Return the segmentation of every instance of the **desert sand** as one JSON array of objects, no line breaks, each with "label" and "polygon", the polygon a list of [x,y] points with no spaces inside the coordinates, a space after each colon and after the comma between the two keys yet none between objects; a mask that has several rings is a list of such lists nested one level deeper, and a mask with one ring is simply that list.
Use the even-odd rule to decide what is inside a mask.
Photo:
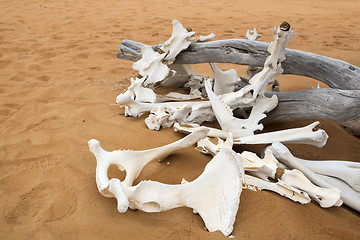
[{"label": "desert sand", "polygon": [[[272,40],[271,29],[286,20],[297,33],[287,47],[336,58],[360,67],[360,1],[355,0],[283,1],[212,1],[196,0],[165,1],[161,0],[138,1],[88,0],[77,1],[63,0],[21,1],[15,0],[0,2],[0,138],[0,239],[227,239],[219,232],[209,233],[204,228],[204,223],[199,215],[194,215],[190,208],[180,208],[165,212],[151,214],[129,210],[123,214],[116,212],[116,199],[103,197],[97,190],[95,182],[96,160],[88,149],[87,142],[93,138],[98,139],[106,150],[123,149],[141,150],[160,146],[180,139],[184,135],[173,132],[172,128],[153,131],[147,129],[143,118],[126,118],[115,104],[115,97],[129,86],[129,77],[137,74],[131,67],[132,62],[116,58],[117,47],[123,39],[130,39],[152,45],[163,42],[170,37],[172,29],[171,21],[176,18],[186,27],[191,27],[198,35],[216,34],[216,40],[231,38],[244,38],[247,29],[255,28],[263,35],[259,40],[268,42]],[[253,192],[245,189],[242,194],[233,233],[236,239],[360,239],[360,214],[345,206],[322,209],[315,201],[303,206],[269,191]],[[171,156],[161,163],[154,162],[145,167],[135,184],[142,180],[149,179],[170,184],[177,184],[184,178],[190,181],[200,175],[210,158],[190,148]],[[359,161],[360,139],[349,134],[341,126],[321,120],[322,127],[329,135],[328,143],[321,150],[315,147],[298,145],[288,145],[295,155],[307,159],[331,159]],[[317,81],[308,78],[284,75],[280,77],[281,91],[289,91],[316,87]],[[265,131],[306,125],[310,120],[294,123],[265,125]],[[249,150],[259,153],[263,146],[240,146],[236,151]],[[211,75],[211,69],[206,65],[194,66],[198,72]],[[223,70],[234,67],[244,76],[245,67],[219,64]],[[109,170],[109,176],[124,177],[114,167]]]}]

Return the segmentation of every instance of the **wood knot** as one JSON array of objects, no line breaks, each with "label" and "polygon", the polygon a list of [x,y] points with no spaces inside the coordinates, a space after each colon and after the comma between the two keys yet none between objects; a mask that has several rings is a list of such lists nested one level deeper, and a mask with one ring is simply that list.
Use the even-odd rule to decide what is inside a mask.
[{"label": "wood knot", "polygon": [[285,31],[289,31],[291,26],[290,25],[288,22],[284,21],[280,26],[280,30]]}]

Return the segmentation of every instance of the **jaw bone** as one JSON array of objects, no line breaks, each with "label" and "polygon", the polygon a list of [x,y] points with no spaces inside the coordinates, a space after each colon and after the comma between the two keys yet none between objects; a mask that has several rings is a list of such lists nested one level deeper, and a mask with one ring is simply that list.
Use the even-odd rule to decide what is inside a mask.
[{"label": "jaw bone", "polygon": [[144,166],[151,161],[156,160],[160,161],[175,151],[189,147],[206,136],[208,130],[202,129],[194,133],[173,143],[157,148],[141,151],[122,150],[117,150],[110,152],[108,152],[101,148],[100,144],[97,140],[93,139],[88,142],[90,151],[95,155],[97,161],[96,174],[96,179],[98,190],[105,196],[110,197],[113,195],[109,193],[109,180],[107,174],[108,169],[111,164],[117,165],[120,170],[126,170],[126,176],[122,184],[125,186],[131,186],[133,182],[137,177]]},{"label": "jaw bone", "polygon": [[240,195],[242,191],[242,184],[244,176],[244,171],[236,153],[229,148],[223,148],[206,166],[203,173],[196,179],[191,182],[183,181],[182,184],[174,185],[170,185],[152,181],[143,181],[134,187],[126,186],[117,179],[110,179],[110,190],[113,195],[117,199],[119,212],[125,212],[128,206],[133,209],[139,209],[146,212],[157,212],[164,211],[179,207],[187,207],[191,208],[200,215],[204,222],[207,229],[211,232],[219,230],[226,236],[231,234],[237,213],[240,200]]}]

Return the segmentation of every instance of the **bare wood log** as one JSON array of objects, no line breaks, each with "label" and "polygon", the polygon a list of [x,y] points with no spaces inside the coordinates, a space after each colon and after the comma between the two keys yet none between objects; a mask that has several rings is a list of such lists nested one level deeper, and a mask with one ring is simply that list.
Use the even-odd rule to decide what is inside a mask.
[{"label": "bare wood log", "polygon": [[[281,64],[285,74],[289,74],[310,77],[318,80],[333,88],[342,89],[360,89],[360,68],[343,61],[311,53],[290,49],[286,49],[286,60]],[[208,63],[231,63],[243,65],[263,66],[266,58],[269,54],[267,50],[269,43],[244,39],[229,39],[200,43],[192,43],[187,50],[183,51],[177,57],[175,63],[185,64]],[[135,61],[141,58],[141,54],[140,49],[144,44],[128,40],[124,40],[119,47],[121,51],[117,56],[119,58]],[[155,50],[159,49],[161,45],[152,46]]]},{"label": "bare wood log", "polygon": [[273,122],[284,122],[300,120],[325,120],[334,122],[346,127],[349,130],[355,135],[360,135],[360,90],[343,90],[322,88],[324,89],[313,89],[290,92],[274,92],[266,91],[267,96],[277,95],[279,100],[279,104],[274,110],[267,114],[267,118],[263,121],[264,123]]}]

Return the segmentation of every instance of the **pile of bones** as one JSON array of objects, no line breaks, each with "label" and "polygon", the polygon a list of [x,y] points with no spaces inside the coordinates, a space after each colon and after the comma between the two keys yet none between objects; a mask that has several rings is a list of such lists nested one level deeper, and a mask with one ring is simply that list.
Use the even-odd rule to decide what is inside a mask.
[{"label": "pile of bones", "polygon": [[[252,66],[248,66],[248,79],[239,78],[235,70],[220,71],[215,64],[210,63],[215,78],[210,78],[200,74],[195,74],[189,64],[174,64],[175,59],[180,52],[188,48],[191,43],[212,40],[214,35],[195,37],[191,29],[185,29],[179,21],[174,20],[172,36],[156,52],[152,46],[141,46],[142,57],[131,66],[139,72],[139,76],[131,79],[131,84],[125,92],[117,96],[116,103],[125,109],[125,116],[138,117],[149,112],[145,122],[148,128],[154,130],[173,126],[175,130],[189,135],[171,144],[157,148],[141,151],[123,150],[105,151],[97,140],[93,139],[88,142],[90,150],[97,159],[96,181],[99,192],[106,197],[113,197],[117,199],[117,210],[122,213],[129,209],[139,209],[146,212],[158,212],[180,207],[188,207],[200,215],[209,232],[220,230],[226,237],[231,234],[238,209],[241,193],[243,189],[272,191],[301,204],[309,203],[313,198],[323,209],[344,204],[360,212],[360,163],[345,161],[320,161],[306,160],[295,157],[283,143],[306,144],[322,147],[326,143],[328,136],[324,130],[314,130],[320,122],[315,122],[305,127],[262,133],[263,127],[259,122],[279,104],[277,96],[268,97],[264,95],[267,85],[271,85],[276,90],[277,86],[275,78],[284,72],[280,63],[285,60],[285,48],[295,33],[286,22],[273,29],[273,40],[268,49],[269,54],[262,69]],[[196,149],[213,156],[201,175],[193,181],[189,182],[184,179],[181,184],[171,185],[153,181],[142,181],[134,187],[133,182],[147,163],[154,160],[160,161],[176,151],[189,147],[197,143]],[[268,144],[262,158],[249,151],[238,153],[232,149],[234,144]],[[157,95],[153,90],[162,86],[189,89],[189,94],[174,92],[164,95]],[[122,181],[116,178],[109,179],[107,173],[111,164],[116,164],[121,171],[126,171],[126,178]],[[203,122],[216,120],[222,129],[200,126]],[[246,38],[255,41],[260,36],[255,29],[247,32]],[[233,113],[235,109],[243,114],[242,118],[234,117]],[[217,138],[217,145],[213,142],[210,138]]]}]

